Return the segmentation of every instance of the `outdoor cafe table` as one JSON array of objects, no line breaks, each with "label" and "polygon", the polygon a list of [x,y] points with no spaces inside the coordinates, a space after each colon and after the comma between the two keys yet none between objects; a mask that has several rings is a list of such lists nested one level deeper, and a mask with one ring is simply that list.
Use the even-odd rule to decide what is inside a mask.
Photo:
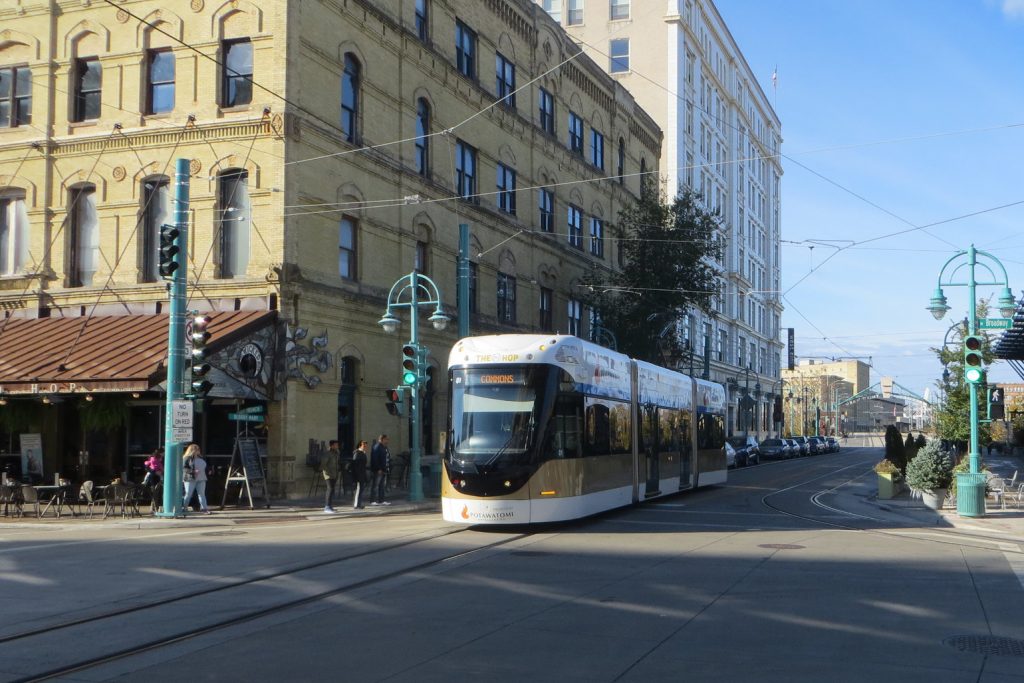
[{"label": "outdoor cafe table", "polygon": [[40,503],[45,502],[46,504],[40,516],[43,516],[50,507],[56,504],[56,516],[60,518],[63,507],[66,505],[74,518],[75,513],[67,499],[70,492],[71,486],[68,484],[64,485],[40,485],[32,487],[38,492]]}]

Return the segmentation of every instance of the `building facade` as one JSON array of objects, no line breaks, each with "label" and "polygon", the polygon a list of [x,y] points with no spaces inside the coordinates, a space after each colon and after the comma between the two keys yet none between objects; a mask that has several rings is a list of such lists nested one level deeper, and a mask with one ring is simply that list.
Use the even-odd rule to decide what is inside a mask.
[{"label": "building facade", "polygon": [[[256,434],[265,442],[272,491],[284,495],[305,495],[314,472],[306,463],[311,440],[340,439],[344,448],[389,432],[396,453],[408,448],[408,420],[387,414],[384,391],[400,381],[401,346],[410,336],[407,318],[396,337],[378,326],[392,283],[415,270],[437,282],[445,312],[455,318],[458,225],[471,226],[470,333],[541,331],[588,334],[577,281],[593,268],[615,268],[618,246],[607,234],[608,223],[639,193],[640,169],[659,170],[662,131],[626,89],[575,46],[554,20],[526,0],[305,3],[193,0],[178,7],[147,0],[109,3],[23,1],[0,11],[0,84],[0,96],[0,206],[3,210],[0,338],[23,363],[0,371],[0,450],[13,455],[22,432],[41,433],[47,472],[70,473],[86,462],[98,471],[132,470],[162,435],[162,381],[152,322],[125,334],[126,320],[166,318],[166,287],[157,270],[160,227],[173,211],[174,160],[190,159],[189,309],[210,313],[215,382],[196,435],[215,459],[229,455],[234,435],[249,423],[229,418],[243,408],[262,408],[267,418]],[[453,324],[447,331],[418,330],[432,353],[422,423],[426,453],[440,452],[447,406],[445,360],[457,334]],[[30,339],[51,318],[78,320],[47,356],[70,359],[44,371],[31,367]],[[149,358],[130,380],[109,369],[88,371],[81,357],[88,342],[94,351]],[[79,408],[104,402],[126,406],[127,417],[96,433]],[[105,325],[122,346],[91,333]]]},{"label": "building facade", "polygon": [[785,418],[789,426],[786,432],[790,434],[814,434],[814,425],[818,424],[818,433],[833,433],[853,430],[861,410],[861,402],[844,403],[848,399],[870,387],[870,366],[858,360],[823,362],[806,358],[791,370],[783,368],[781,372],[783,386],[782,397]]},{"label": "building facade", "polygon": [[683,337],[689,342],[699,373],[706,367],[710,379],[730,386],[729,431],[741,431],[753,414],[759,437],[777,433],[772,411],[780,395],[781,352],[780,237],[781,124],[712,0],[672,0],[666,3],[637,0],[535,0],[550,13],[599,65],[629,90],[664,130],[661,168],[648,173],[660,179],[669,197],[686,187],[700,194],[707,209],[719,212],[724,226],[725,255],[717,266],[723,273],[723,289],[710,316],[694,310],[681,321]]}]

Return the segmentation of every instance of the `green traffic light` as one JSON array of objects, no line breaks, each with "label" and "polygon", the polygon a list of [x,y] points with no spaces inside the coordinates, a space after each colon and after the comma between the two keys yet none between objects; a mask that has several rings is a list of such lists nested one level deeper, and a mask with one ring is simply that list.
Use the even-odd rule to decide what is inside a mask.
[{"label": "green traffic light", "polygon": [[968,383],[978,383],[982,381],[983,377],[983,371],[977,367],[967,367],[965,370],[965,378]]},{"label": "green traffic light", "polygon": [[402,381],[406,385],[412,385],[416,384],[417,376],[415,372],[411,371],[407,371],[403,373]]}]

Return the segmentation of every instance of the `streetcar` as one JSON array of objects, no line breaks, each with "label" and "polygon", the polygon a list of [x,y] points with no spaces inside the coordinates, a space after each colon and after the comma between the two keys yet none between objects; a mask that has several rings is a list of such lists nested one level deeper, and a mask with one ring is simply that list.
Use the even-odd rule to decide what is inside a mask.
[{"label": "streetcar", "polygon": [[445,521],[476,525],[541,523],[575,519],[690,489],[725,483],[727,474],[724,422],[725,387],[643,362],[573,336],[514,334],[463,338],[454,345],[449,358],[449,412],[442,480],[442,510]]}]

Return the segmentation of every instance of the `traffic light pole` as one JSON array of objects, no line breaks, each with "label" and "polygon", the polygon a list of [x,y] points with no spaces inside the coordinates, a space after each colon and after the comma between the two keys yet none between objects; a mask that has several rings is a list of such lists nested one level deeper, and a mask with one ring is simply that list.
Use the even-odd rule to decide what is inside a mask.
[{"label": "traffic light pole", "polygon": [[185,329],[188,251],[188,224],[190,159],[177,159],[176,164],[174,203],[174,222],[179,234],[177,239],[180,249],[177,255],[179,267],[173,272],[173,278],[169,284],[170,296],[164,442],[163,507],[158,517],[175,517],[181,515],[183,498],[182,481],[181,443],[175,441],[173,431],[173,402],[182,398],[183,373],[185,366]]},{"label": "traffic light pole", "polygon": [[[420,468],[421,456],[421,450],[420,402],[421,396],[419,382],[410,385],[410,428],[412,432],[410,448],[410,464],[411,470],[409,478],[410,491],[409,496],[410,501],[419,501],[423,499],[423,488],[422,473]],[[419,274],[414,270],[410,276],[411,281],[410,304],[410,319],[411,325],[410,344],[418,351],[418,300]],[[417,373],[422,369],[417,366]]]}]

